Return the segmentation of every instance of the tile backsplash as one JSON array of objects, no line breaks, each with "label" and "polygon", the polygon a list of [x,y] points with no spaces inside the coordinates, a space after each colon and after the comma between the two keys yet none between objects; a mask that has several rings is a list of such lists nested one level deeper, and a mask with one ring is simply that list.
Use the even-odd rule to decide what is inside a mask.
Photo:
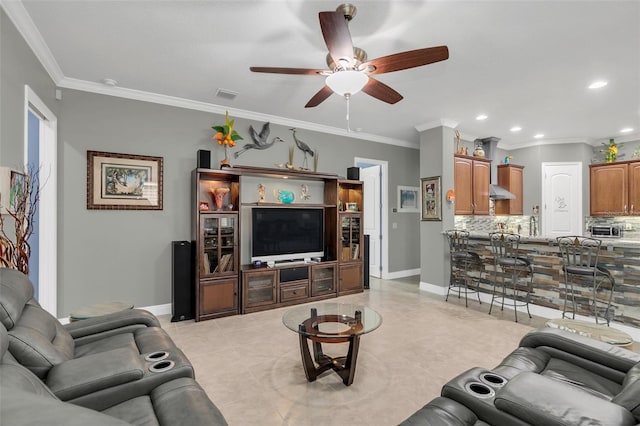
[{"label": "tile backsplash", "polygon": [[[540,217],[527,215],[517,216],[490,216],[456,215],[454,222],[455,228],[460,229],[464,229],[473,232],[486,232],[486,233],[498,231],[502,228],[507,231],[517,233],[523,236],[540,236]],[[640,240],[640,216],[619,216],[617,217],[585,217],[583,235],[589,235],[588,230],[590,226],[597,225],[622,225],[624,230],[623,239]]]}]

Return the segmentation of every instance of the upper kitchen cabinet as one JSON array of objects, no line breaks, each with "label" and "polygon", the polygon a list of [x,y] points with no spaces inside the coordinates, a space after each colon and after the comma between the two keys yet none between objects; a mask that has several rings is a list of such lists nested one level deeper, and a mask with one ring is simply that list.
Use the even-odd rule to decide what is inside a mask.
[{"label": "upper kitchen cabinet", "polygon": [[590,216],[607,216],[640,215],[640,161],[621,162],[590,165]]},{"label": "upper kitchen cabinet", "polygon": [[509,164],[497,165],[498,185],[515,195],[515,199],[495,200],[495,213],[498,215],[523,215],[523,172],[524,166]]},{"label": "upper kitchen cabinet", "polygon": [[460,215],[489,215],[489,199],[490,171],[491,161],[483,158],[454,155],[454,184],[456,197],[455,202],[455,214]]}]

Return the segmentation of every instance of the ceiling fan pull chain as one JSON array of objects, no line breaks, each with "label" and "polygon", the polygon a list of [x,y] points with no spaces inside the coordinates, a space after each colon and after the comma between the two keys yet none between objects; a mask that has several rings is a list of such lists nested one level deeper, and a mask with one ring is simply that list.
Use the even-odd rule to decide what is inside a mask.
[{"label": "ceiling fan pull chain", "polygon": [[347,112],[346,116],[347,124],[347,131],[349,132],[351,131],[350,126],[350,97],[351,97],[349,93],[345,93],[344,97],[345,97],[347,105]]}]

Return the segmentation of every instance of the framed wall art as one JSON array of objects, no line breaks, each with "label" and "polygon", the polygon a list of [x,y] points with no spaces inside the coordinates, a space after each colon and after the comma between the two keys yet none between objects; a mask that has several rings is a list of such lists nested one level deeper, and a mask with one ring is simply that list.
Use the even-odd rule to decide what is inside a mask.
[{"label": "framed wall art", "polygon": [[416,187],[406,186],[398,186],[397,212],[402,212],[419,213],[420,188]]},{"label": "framed wall art", "polygon": [[440,176],[421,178],[421,203],[422,213],[421,220],[428,221],[442,221],[441,188],[441,178]]},{"label": "framed wall art", "polygon": [[163,210],[163,157],[158,157],[91,151],[87,151],[87,209],[116,210]]}]

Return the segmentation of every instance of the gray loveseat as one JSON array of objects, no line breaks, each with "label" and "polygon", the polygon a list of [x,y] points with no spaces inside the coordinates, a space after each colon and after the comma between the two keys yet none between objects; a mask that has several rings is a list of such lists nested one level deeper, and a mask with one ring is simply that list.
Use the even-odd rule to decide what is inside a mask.
[{"label": "gray loveseat", "polygon": [[494,369],[474,368],[463,373],[445,384],[439,397],[430,402],[402,423],[404,426],[429,425],[584,425],[637,425],[640,420],[640,354],[562,330],[543,328],[529,333],[523,337],[518,347]]},{"label": "gray loveseat", "polygon": [[133,310],[63,325],[41,307],[33,297],[33,287],[27,277],[14,270],[0,268],[0,424],[22,425],[51,424],[85,424],[226,425],[225,419],[194,379],[194,371],[189,361],[150,313],[142,310]]}]

